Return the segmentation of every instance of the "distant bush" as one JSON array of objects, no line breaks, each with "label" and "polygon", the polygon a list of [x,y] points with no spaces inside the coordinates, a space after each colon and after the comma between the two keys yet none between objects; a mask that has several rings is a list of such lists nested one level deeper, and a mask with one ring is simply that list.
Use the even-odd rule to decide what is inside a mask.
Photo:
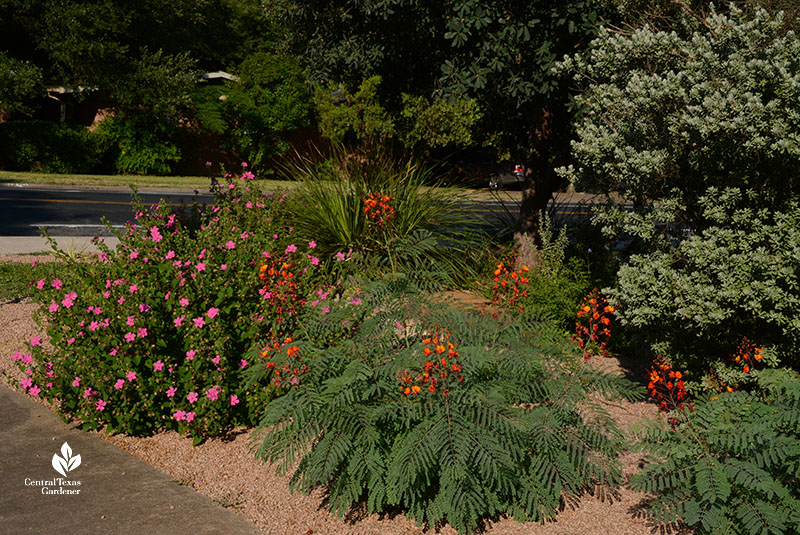
[{"label": "distant bush", "polygon": [[50,173],[90,173],[104,171],[103,162],[104,144],[84,126],[35,120],[0,122],[0,166],[8,170],[45,172]]},{"label": "distant bush", "polygon": [[144,114],[127,114],[105,118],[92,134],[108,151],[106,158],[112,161],[116,172],[122,174],[146,174],[167,175],[172,172],[173,165],[180,161],[181,152],[176,143],[178,129],[177,125],[171,125]]}]

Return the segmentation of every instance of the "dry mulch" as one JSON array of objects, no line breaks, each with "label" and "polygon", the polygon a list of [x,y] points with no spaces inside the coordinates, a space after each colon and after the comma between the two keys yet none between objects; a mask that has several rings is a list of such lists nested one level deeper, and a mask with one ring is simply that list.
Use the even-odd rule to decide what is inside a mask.
[{"label": "dry mulch", "polygon": [[[212,439],[194,448],[191,440],[172,431],[160,433],[151,437],[109,436],[104,433],[96,433],[102,438],[164,472],[182,484],[190,486],[257,525],[266,534],[417,534],[428,533],[401,515],[358,515],[346,520],[339,519],[326,511],[324,493],[320,489],[309,496],[289,493],[287,476],[279,476],[268,466],[262,465],[250,452],[250,430],[241,430],[227,439]],[[647,496],[623,487],[613,495],[606,491],[584,496],[567,506],[554,521],[543,525],[535,523],[518,523],[506,517],[488,524],[485,531],[487,535],[517,534],[522,535],[650,535],[654,526],[645,520],[638,507]],[[32,302],[0,304],[0,347],[4,348],[0,361],[0,375],[4,382],[23,376],[9,358],[14,351],[26,351],[25,341],[43,333],[31,317],[36,307]],[[606,404],[609,411],[623,428],[643,418],[658,418],[658,412],[654,405],[644,402],[617,402]],[[623,470],[627,477],[636,472],[641,461],[641,455],[626,453],[622,456]],[[616,359],[608,358],[601,361],[602,366],[622,372],[626,371]],[[456,531],[446,525],[439,533],[451,535]],[[473,297],[474,305],[481,307],[486,303]]]}]

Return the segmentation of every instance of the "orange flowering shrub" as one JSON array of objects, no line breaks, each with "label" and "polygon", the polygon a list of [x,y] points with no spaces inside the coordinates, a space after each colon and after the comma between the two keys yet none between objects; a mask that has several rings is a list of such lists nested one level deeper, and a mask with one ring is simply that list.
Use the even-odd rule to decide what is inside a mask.
[{"label": "orange flowering shrub", "polygon": [[308,367],[304,362],[299,347],[295,345],[291,345],[293,340],[292,337],[286,337],[282,342],[274,341],[270,344],[266,344],[260,354],[261,358],[265,360],[265,368],[268,374],[271,374],[271,383],[277,387],[286,386],[295,386],[299,384],[303,374],[308,371]]},{"label": "orange flowering shrub", "polygon": [[494,285],[492,289],[492,304],[516,308],[521,312],[524,310],[524,305],[519,299],[528,297],[528,292],[526,287],[529,283],[528,275],[529,269],[525,264],[515,269],[516,261],[514,255],[510,255],[497,264],[493,279]]},{"label": "orange flowering shrub", "polygon": [[392,198],[388,195],[377,193],[370,193],[363,201],[365,207],[363,210],[369,220],[375,223],[379,226],[385,225],[393,218],[395,211],[390,202]]},{"label": "orange flowering shrub", "polygon": [[616,310],[608,304],[607,299],[601,296],[599,290],[595,289],[583,299],[577,313],[576,330],[571,340],[576,343],[583,353],[584,358],[588,360],[593,355],[600,354],[605,357],[608,353],[607,346],[611,336],[611,318]]},{"label": "orange flowering shrub", "polygon": [[651,368],[649,375],[648,391],[650,395],[659,405],[659,409],[664,412],[681,409],[684,408],[684,401],[688,398],[683,379],[685,375],[680,371],[674,370],[671,364],[658,357]]},{"label": "orange flowering shrub", "polygon": [[450,393],[450,385],[463,382],[462,368],[458,361],[458,354],[453,343],[449,341],[450,333],[443,332],[423,338],[423,353],[426,358],[434,357],[430,360],[425,361],[420,371],[410,373],[406,370],[398,373],[397,380],[401,382],[400,388],[404,395],[415,395],[424,390],[434,393],[440,391],[444,398]]}]

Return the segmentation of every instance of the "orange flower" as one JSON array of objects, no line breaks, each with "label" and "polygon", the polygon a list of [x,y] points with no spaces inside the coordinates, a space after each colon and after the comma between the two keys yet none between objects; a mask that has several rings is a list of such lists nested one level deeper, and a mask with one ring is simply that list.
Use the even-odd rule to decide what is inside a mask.
[{"label": "orange flower", "polygon": [[748,373],[750,371],[750,367],[746,365],[745,365],[743,369],[744,373]]},{"label": "orange flower", "polygon": [[287,356],[291,357],[299,351],[299,348],[296,346],[292,346],[287,349]]},{"label": "orange flower", "polygon": [[411,391],[411,388],[407,387],[406,386],[403,390],[404,395],[409,395]]},{"label": "orange flower", "polygon": [[415,394],[419,393],[421,389],[418,385],[415,385],[411,387],[411,391]]},{"label": "orange flower", "polygon": [[726,389],[728,393],[734,392],[733,391],[732,387],[728,386],[727,385]]},{"label": "orange flower", "polygon": [[425,347],[423,350],[423,352],[426,357],[430,355],[432,352],[432,351],[429,347]]}]

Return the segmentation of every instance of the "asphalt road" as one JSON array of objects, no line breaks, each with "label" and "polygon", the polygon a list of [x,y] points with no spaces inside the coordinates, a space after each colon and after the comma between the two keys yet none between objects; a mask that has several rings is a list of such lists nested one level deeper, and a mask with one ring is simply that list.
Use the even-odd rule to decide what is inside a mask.
[{"label": "asphalt road", "polygon": [[[131,192],[97,190],[83,191],[76,189],[17,187],[0,186],[0,236],[40,236],[42,226],[47,228],[50,236],[107,236],[112,235],[103,222],[104,218],[113,226],[118,228],[123,227],[126,222],[134,220],[134,211],[131,205],[132,199]],[[186,204],[191,204],[194,197],[191,193],[140,192],[139,196],[146,205],[155,204],[163,199],[166,204],[176,207]],[[206,203],[214,200],[210,194],[197,195],[198,202]]]},{"label": "asphalt road", "polygon": [[[134,220],[134,211],[131,206],[132,197],[129,191],[86,190],[64,188],[0,186],[0,236],[40,236],[42,227],[46,227],[50,236],[107,236],[111,235],[103,220],[118,228],[124,227],[125,222]],[[464,205],[463,210],[474,218],[475,225],[493,231],[508,227],[516,217],[519,208],[516,202],[510,198],[506,200],[478,200]],[[213,203],[213,197],[208,194],[193,195],[189,193],[139,192],[145,205],[163,202],[172,207],[192,204],[193,200],[202,203]],[[566,202],[553,208],[557,219],[568,221],[588,214],[584,205]]]}]

